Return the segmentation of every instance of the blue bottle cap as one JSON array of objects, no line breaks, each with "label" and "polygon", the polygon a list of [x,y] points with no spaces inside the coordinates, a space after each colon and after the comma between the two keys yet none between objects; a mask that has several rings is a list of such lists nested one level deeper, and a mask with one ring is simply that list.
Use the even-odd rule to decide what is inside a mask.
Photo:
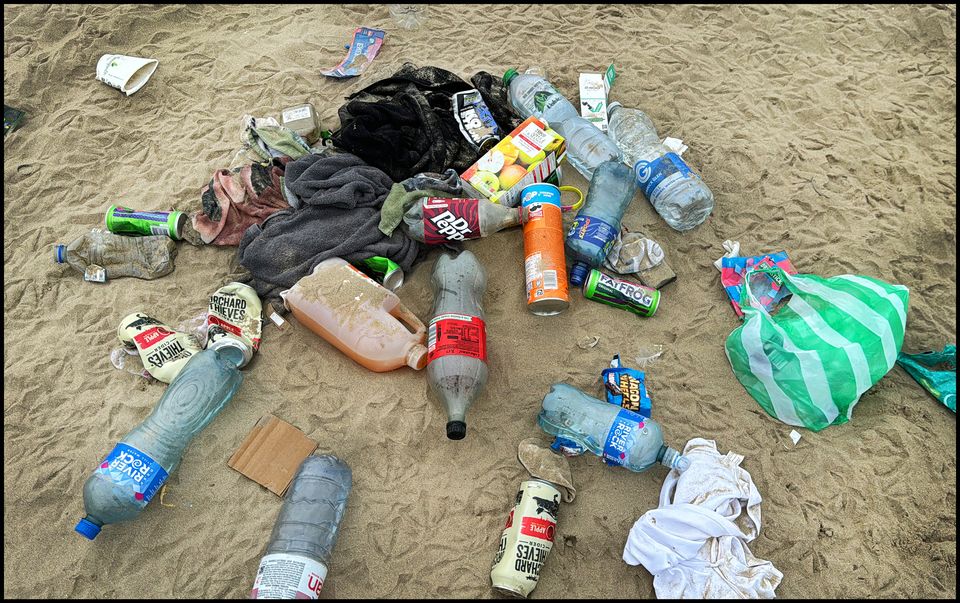
[{"label": "blue bottle cap", "polygon": [[64,255],[65,245],[59,244],[55,246],[55,263],[64,263]]},{"label": "blue bottle cap", "polygon": [[571,270],[569,279],[571,284],[577,287],[582,287],[590,269],[590,268],[585,262],[574,262],[573,266]]},{"label": "blue bottle cap", "polygon": [[83,517],[78,523],[75,528],[76,531],[90,540],[94,540],[101,530],[101,527]]}]

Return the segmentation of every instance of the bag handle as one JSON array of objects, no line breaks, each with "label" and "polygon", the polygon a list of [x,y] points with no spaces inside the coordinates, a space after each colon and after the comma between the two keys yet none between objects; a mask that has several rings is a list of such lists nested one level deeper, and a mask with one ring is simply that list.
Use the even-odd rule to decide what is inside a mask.
[{"label": "bag handle", "polygon": [[[783,268],[777,266],[770,267],[752,268],[743,273],[743,281],[741,285],[741,302],[745,300],[750,308],[757,309],[767,316],[770,316],[769,311],[756,298],[753,294],[750,288],[750,276],[755,273],[767,274],[771,276],[779,276],[785,285],[793,282],[790,276]],[[741,303],[741,309],[743,309],[743,303]],[[792,292],[796,295],[796,290]]]}]

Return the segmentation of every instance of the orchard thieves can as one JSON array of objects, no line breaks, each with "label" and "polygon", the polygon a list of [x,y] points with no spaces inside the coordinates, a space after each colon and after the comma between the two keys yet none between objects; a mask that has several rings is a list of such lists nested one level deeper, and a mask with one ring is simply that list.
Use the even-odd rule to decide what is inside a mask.
[{"label": "orchard thieves can", "polygon": [[534,589],[537,584],[542,566],[553,546],[557,517],[562,493],[552,484],[544,480],[532,479],[522,482],[517,494],[515,504],[508,517],[500,539],[499,546],[491,571],[491,580],[493,588],[503,593],[517,597],[527,597]]}]

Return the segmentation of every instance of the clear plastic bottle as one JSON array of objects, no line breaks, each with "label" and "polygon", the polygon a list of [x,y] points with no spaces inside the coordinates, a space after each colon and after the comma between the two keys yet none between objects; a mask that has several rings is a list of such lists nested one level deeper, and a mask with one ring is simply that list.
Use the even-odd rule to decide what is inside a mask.
[{"label": "clear plastic bottle", "polygon": [[585,203],[578,213],[566,237],[566,244],[573,264],[570,274],[570,283],[578,287],[582,286],[590,270],[601,266],[620,232],[621,221],[637,190],[632,171],[622,161],[612,160],[605,162],[598,167],[590,183]]},{"label": "clear plastic bottle", "polygon": [[486,275],[482,266],[471,252],[463,251],[455,257],[445,253],[438,258],[431,279],[435,297],[433,315],[429,326],[427,375],[431,388],[446,407],[448,418],[446,429],[448,439],[459,440],[466,436],[465,414],[468,408],[484,389],[488,375],[484,315],[481,302],[486,286]]},{"label": "clear plastic bottle", "polygon": [[308,456],[302,463],[288,488],[264,555],[261,560],[251,595],[252,599],[271,599],[318,598],[327,575],[331,554],[338,537],[339,527],[352,486],[352,471],[345,461],[331,455]]},{"label": "clear plastic bottle", "polygon": [[622,160],[622,153],[617,145],[595,126],[581,116],[577,108],[561,94],[546,79],[535,73],[518,74],[515,69],[509,69],[504,76],[504,84],[508,86],[508,95],[511,103],[524,118],[532,116],[546,120],[551,128],[565,138],[567,148],[566,155],[567,161],[587,179],[591,178],[594,170],[602,163],[611,159]]},{"label": "clear plastic bottle", "polygon": [[427,16],[428,5],[424,4],[390,4],[389,11],[396,21],[399,26],[404,29],[418,29]]},{"label": "clear plastic bottle", "polygon": [[331,258],[319,263],[310,274],[302,278],[290,289],[281,293],[285,305],[300,323],[335,346],[354,360],[369,369],[378,372],[390,371],[406,365],[417,370],[423,369],[427,363],[426,328],[416,316],[402,304],[396,294],[382,286],[341,258]]},{"label": "clear plastic bottle", "polygon": [[104,525],[133,520],[138,516],[171,473],[177,469],[185,449],[196,435],[213,420],[235,393],[243,378],[238,366],[244,361],[242,353],[238,348],[223,348],[218,350],[205,350],[195,354],[168,387],[150,415],[119,442],[84,485],[83,496],[86,516],[78,522],[75,530],[92,541]]},{"label": "clear plastic bottle", "polygon": [[106,280],[127,276],[150,280],[164,276],[173,271],[176,252],[176,242],[165,235],[159,235],[136,237],[119,235],[100,229],[92,229],[90,232],[66,245],[57,244],[54,249],[54,261],[59,264],[67,263],[85,276],[85,280],[102,282]]},{"label": "clear plastic bottle", "polygon": [[538,417],[538,425],[548,434],[568,439],[604,458],[608,464],[623,466],[632,471],[639,472],[646,470],[658,462],[667,467],[683,471],[689,467],[690,461],[675,449],[664,445],[660,425],[652,419],[646,418],[631,411],[596,399],[569,385],[560,383],[553,385],[543,400],[542,409]]},{"label": "clear plastic bottle", "polygon": [[[438,213],[431,209],[430,205],[438,205],[434,199],[425,199],[409,208],[402,219],[405,231],[409,237],[422,243],[437,244],[448,241],[471,239],[485,237],[504,229],[519,226],[521,222],[520,208],[512,208],[484,199],[443,199],[444,206]],[[426,241],[424,216],[426,212],[433,222],[431,228],[431,241]],[[462,228],[458,228],[459,222],[468,227],[475,216],[479,224],[476,233],[470,228],[468,233]]]},{"label": "clear plastic bottle", "polygon": [[634,170],[638,185],[656,210],[673,229],[680,231],[687,231],[701,224],[710,214],[714,206],[714,195],[702,180],[678,155],[662,144],[652,121],[643,111],[625,108],[617,101],[608,106],[609,125],[608,134],[623,152],[624,159]]}]

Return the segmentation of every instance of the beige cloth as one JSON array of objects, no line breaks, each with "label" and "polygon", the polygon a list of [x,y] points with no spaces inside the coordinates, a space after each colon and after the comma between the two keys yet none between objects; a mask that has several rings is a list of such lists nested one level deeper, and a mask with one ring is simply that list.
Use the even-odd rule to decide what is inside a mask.
[{"label": "beige cloth", "polygon": [[576,490],[572,483],[569,465],[567,458],[539,445],[539,438],[527,438],[520,443],[518,449],[518,457],[521,463],[528,471],[532,477],[550,482],[558,487],[562,493],[563,501],[567,503],[574,501]]}]

